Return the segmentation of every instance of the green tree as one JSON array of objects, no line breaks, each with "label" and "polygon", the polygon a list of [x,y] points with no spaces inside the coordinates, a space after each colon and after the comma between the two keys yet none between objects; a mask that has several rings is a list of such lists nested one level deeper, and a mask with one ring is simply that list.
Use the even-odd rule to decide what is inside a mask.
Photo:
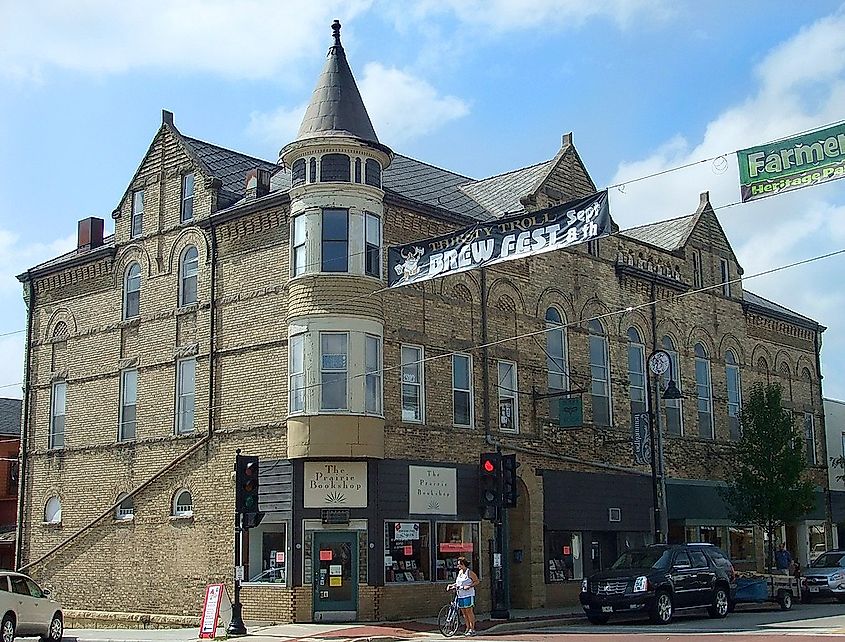
[{"label": "green tree", "polygon": [[804,474],[807,464],[802,431],[796,424],[791,412],[783,407],[780,384],[755,384],[741,414],[742,436],[737,446],[735,474],[722,495],[728,504],[731,517],[735,522],[759,526],[768,533],[769,546],[767,567],[771,569],[774,553],[774,531],[784,524],[798,520],[814,506],[814,485]]}]

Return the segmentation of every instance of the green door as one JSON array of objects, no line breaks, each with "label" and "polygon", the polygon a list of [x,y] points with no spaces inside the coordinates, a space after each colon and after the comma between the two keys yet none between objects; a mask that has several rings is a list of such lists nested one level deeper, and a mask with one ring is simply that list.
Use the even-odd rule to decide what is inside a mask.
[{"label": "green door", "polygon": [[357,616],[358,552],[357,534],[353,532],[314,532],[313,556],[314,617],[315,621],[348,621],[355,620]]}]

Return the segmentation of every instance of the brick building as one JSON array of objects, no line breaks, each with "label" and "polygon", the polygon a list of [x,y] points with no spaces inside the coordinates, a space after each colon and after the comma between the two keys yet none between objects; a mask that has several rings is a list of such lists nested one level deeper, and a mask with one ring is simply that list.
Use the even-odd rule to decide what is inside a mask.
[{"label": "brick building", "polygon": [[14,567],[18,500],[18,458],[20,446],[21,422],[21,411],[22,403],[20,399],[0,398],[0,568],[10,569]]},{"label": "brick building", "polygon": [[[795,412],[806,418],[808,455],[819,489],[827,488],[818,351],[823,326],[743,289],[740,267],[705,193],[690,215],[622,231],[580,247],[385,292],[385,246],[425,238],[507,214],[538,211],[596,192],[569,134],[553,159],[479,181],[400,155],[378,141],[340,44],[339,27],[296,140],[285,145],[276,164],[182,135],[168,111],[114,213],[115,235],[104,238],[101,218],[80,221],[78,249],[20,274],[29,310],[23,472],[25,490],[19,561],[35,576],[54,585],[66,606],[181,614],[198,613],[205,584],[233,578],[232,467],[236,448],[261,457],[263,522],[245,538],[245,618],[268,620],[386,619],[436,613],[458,555],[470,556],[482,579],[479,609],[489,609],[489,523],[478,518],[477,457],[497,445],[519,456],[520,504],[510,512],[511,581],[514,607],[560,604],[575,599],[583,576],[610,563],[620,550],[652,540],[651,469],[632,463],[631,414],[646,409],[645,358],[656,347],[669,351],[684,399],[659,403],[664,434],[670,538],[714,540],[750,566],[763,545],[752,530],[730,522],[716,490],[731,462],[742,392],[758,381],[782,380]],[[569,391],[583,402],[583,426],[560,429],[554,392]]]}]

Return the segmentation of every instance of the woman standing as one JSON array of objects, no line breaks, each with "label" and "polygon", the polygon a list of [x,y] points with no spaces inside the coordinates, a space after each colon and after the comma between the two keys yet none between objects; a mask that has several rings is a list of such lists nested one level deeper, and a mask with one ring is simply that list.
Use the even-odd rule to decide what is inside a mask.
[{"label": "woman standing", "polygon": [[476,635],[475,626],[474,606],[475,588],[479,583],[479,578],[469,567],[468,561],[465,557],[461,556],[457,560],[459,570],[454,584],[450,584],[446,590],[457,590],[458,606],[462,611],[466,625],[466,630],[465,635],[470,636]]}]

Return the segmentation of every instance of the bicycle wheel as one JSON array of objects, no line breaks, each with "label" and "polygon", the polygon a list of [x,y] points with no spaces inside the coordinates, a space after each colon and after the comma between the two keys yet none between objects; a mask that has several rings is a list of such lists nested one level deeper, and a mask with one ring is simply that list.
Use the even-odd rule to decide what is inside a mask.
[{"label": "bicycle wheel", "polygon": [[441,633],[446,637],[450,637],[456,634],[459,627],[460,620],[459,615],[459,611],[453,602],[442,607],[438,616],[438,626]]}]

